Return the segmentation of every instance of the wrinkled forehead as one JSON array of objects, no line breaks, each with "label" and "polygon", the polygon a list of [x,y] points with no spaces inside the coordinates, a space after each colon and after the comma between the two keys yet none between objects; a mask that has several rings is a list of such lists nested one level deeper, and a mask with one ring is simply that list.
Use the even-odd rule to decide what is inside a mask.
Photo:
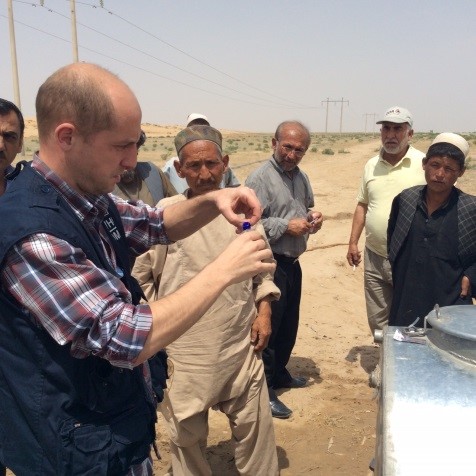
[{"label": "wrinkled forehead", "polygon": [[20,133],[20,122],[15,112],[10,110],[7,114],[0,114],[0,128],[4,131],[8,131],[13,132]]},{"label": "wrinkled forehead", "polygon": [[185,145],[180,151],[179,156],[182,162],[189,160],[200,158],[207,159],[211,159],[215,160],[217,159],[222,160],[222,153],[220,147],[215,142],[207,140],[199,139],[201,140],[195,140]]},{"label": "wrinkled forehead", "polygon": [[303,147],[307,147],[309,145],[310,139],[307,133],[303,130],[296,128],[283,128],[280,132],[279,137],[275,138],[280,142],[285,143],[289,143],[289,144]]},{"label": "wrinkled forehead", "polygon": [[385,121],[381,123],[382,130],[383,129],[391,129],[398,130],[409,129],[411,128],[409,124],[410,123],[404,122],[399,123],[393,122]]}]

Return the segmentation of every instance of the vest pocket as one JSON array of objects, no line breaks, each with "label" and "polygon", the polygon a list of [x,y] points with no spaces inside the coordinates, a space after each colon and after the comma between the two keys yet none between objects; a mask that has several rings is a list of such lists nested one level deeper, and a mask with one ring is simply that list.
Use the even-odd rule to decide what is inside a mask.
[{"label": "vest pocket", "polygon": [[117,453],[109,426],[98,426],[91,424],[81,424],[71,420],[64,422],[60,431],[60,440],[58,460],[58,475],[65,476],[94,476],[126,474],[128,468],[121,468],[117,457]]},{"label": "vest pocket", "polygon": [[63,422],[59,430],[58,459],[58,476],[113,476],[126,475],[131,465],[139,464],[149,456],[151,445],[155,437],[155,412],[145,402],[143,407],[132,407],[109,419],[108,424],[90,423],[80,423],[75,419],[69,419]]}]

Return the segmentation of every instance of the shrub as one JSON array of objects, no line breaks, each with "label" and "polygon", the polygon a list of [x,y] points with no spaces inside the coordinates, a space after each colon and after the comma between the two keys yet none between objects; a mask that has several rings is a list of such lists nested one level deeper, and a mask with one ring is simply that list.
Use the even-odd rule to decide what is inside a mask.
[{"label": "shrub", "polygon": [[322,154],[325,155],[334,155],[334,151],[332,149],[328,148],[324,149],[323,148]]}]

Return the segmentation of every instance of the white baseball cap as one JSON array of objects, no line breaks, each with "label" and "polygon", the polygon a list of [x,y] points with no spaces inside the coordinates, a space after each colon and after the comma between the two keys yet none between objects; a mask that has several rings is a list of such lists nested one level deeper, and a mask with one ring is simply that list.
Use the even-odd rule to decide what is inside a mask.
[{"label": "white baseball cap", "polygon": [[384,113],[383,118],[376,122],[376,124],[382,124],[383,122],[400,123],[408,123],[413,128],[413,119],[411,113],[407,109],[397,106],[390,108]]},{"label": "white baseball cap", "polygon": [[206,123],[206,125],[210,125],[208,118],[204,115],[199,113],[192,113],[188,116],[186,125],[189,126],[191,122],[198,120],[205,121]]}]

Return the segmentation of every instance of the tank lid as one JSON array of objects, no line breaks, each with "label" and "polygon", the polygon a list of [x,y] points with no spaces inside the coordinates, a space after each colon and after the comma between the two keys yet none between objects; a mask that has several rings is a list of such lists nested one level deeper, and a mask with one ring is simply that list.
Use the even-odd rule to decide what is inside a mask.
[{"label": "tank lid", "polygon": [[470,305],[461,305],[457,306],[448,306],[433,310],[428,314],[427,319],[432,328],[428,335],[429,340],[440,349],[453,355],[469,363],[476,364],[476,306]]}]

